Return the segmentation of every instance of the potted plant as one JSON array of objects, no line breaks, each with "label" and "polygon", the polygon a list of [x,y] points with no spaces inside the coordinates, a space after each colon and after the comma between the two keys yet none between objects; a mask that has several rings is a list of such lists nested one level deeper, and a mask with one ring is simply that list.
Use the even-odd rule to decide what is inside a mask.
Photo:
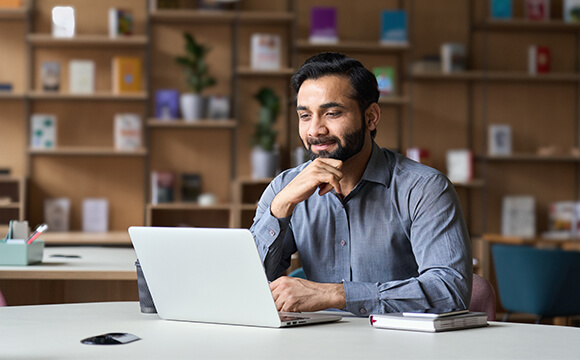
[{"label": "potted plant", "polygon": [[186,32],[183,35],[185,42],[184,48],[186,53],[185,56],[179,56],[175,58],[176,62],[184,68],[186,78],[186,82],[192,93],[183,93],[180,97],[180,106],[183,118],[187,121],[194,121],[203,117],[204,111],[204,102],[202,92],[205,88],[215,85],[216,81],[208,72],[208,66],[205,60],[206,55],[209,51],[209,47],[199,44],[191,34]]},{"label": "potted plant", "polygon": [[279,161],[279,153],[277,150],[276,138],[278,133],[273,127],[277,119],[280,109],[280,99],[271,88],[263,87],[253,96],[260,103],[259,120],[255,126],[255,130],[250,140],[251,147],[253,146],[251,158],[252,168],[252,178],[266,178],[275,176]]}]

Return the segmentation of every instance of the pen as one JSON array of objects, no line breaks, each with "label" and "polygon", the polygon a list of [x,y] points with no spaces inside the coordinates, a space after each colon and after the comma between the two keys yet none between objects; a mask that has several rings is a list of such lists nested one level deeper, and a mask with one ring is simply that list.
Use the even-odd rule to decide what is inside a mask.
[{"label": "pen", "polygon": [[27,244],[31,244],[43,231],[47,230],[48,226],[47,224],[42,224],[38,226],[32,235],[28,238],[27,243]]}]

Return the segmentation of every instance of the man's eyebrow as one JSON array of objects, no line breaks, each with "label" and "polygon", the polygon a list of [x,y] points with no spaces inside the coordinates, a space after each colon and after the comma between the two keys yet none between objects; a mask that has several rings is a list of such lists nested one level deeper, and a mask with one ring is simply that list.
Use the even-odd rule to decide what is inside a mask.
[{"label": "man's eyebrow", "polygon": [[[330,102],[328,103],[322,104],[318,107],[320,108],[325,109],[336,107],[343,108],[345,107],[341,104],[336,102]],[[305,106],[298,105],[295,109],[299,111],[303,110],[307,110],[309,109]]]}]

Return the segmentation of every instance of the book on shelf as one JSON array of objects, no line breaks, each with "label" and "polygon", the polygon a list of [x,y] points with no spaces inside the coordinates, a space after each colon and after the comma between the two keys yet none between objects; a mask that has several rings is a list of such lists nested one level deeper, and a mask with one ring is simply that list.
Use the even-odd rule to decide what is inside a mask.
[{"label": "book on shelf", "polygon": [[228,119],[230,111],[230,106],[229,97],[222,95],[212,95],[208,98],[207,113],[207,117],[210,119]]},{"label": "book on shelf", "polygon": [[381,10],[381,25],[380,42],[385,45],[394,44],[406,44],[408,40],[407,31],[407,12],[404,10]]},{"label": "book on shelf", "polygon": [[471,150],[467,149],[452,149],[447,151],[446,156],[447,175],[450,181],[454,182],[463,183],[470,182],[473,178],[473,155]]},{"label": "book on shelf", "polygon": [[92,60],[71,60],[69,63],[69,92],[72,94],[92,94],[95,90],[95,62]]},{"label": "book on shelf", "polygon": [[513,7],[512,0],[490,0],[490,14],[492,19],[512,19],[513,15]]},{"label": "book on shelf", "polygon": [[338,43],[337,14],[337,8],[329,6],[325,7],[318,7],[316,6],[311,8],[310,35],[309,40],[311,43],[322,44],[333,44]]},{"label": "book on shelf", "polygon": [[175,189],[176,178],[174,173],[170,171],[151,171],[151,200],[153,205],[156,205],[160,203],[170,203],[175,201],[174,193]]},{"label": "book on shelf", "polygon": [[251,57],[250,61],[252,69],[261,70],[278,70],[281,66],[281,37],[277,34],[255,33],[251,37]]},{"label": "book on shelf", "polygon": [[174,120],[179,118],[179,91],[175,89],[160,89],[155,91],[155,117],[160,120]]},{"label": "book on shelf", "polygon": [[192,173],[183,173],[180,177],[181,201],[186,202],[197,202],[202,189],[202,182],[200,174]]},{"label": "book on shelf", "polygon": [[84,198],[82,205],[82,230],[85,232],[108,232],[109,216],[109,203],[107,198]]},{"label": "book on shelf", "polygon": [[386,97],[391,96],[395,94],[395,69],[392,67],[374,67],[373,72],[376,77],[379,91],[381,97]]},{"label": "book on shelf", "polygon": [[109,8],[109,37],[115,38],[121,36],[129,36],[133,34],[133,16],[131,11],[123,9],[115,8]]},{"label": "book on shelf", "polygon": [[443,73],[450,73],[464,71],[466,68],[466,49],[464,44],[456,43],[443,43],[440,48],[441,64],[441,69]]},{"label": "book on shelf", "polygon": [[13,86],[12,83],[2,82],[0,82],[0,92],[11,92],[13,90]]},{"label": "book on shelf", "polygon": [[22,7],[22,0],[0,0],[0,8],[6,8],[17,9]]},{"label": "book on shelf", "polygon": [[75,36],[75,11],[74,7],[70,6],[55,6],[52,10],[52,36],[59,38],[70,38]]},{"label": "book on shelf", "polygon": [[533,196],[520,195],[518,196],[504,196],[502,200],[501,227],[502,236],[516,236],[520,237],[531,238],[536,235],[536,225],[535,204],[535,200]]},{"label": "book on shelf", "polygon": [[580,20],[580,0],[563,0],[563,18],[565,22],[579,22]]},{"label": "book on shelf", "polygon": [[115,56],[112,60],[112,73],[113,93],[118,94],[122,94],[133,93],[142,91],[142,79],[143,75],[142,62],[141,58],[128,56]]},{"label": "book on shelf", "polygon": [[376,328],[386,329],[431,332],[440,332],[488,326],[486,312],[470,312],[462,314],[445,316],[443,317],[427,317],[410,315],[407,313],[398,313],[376,314],[370,315],[369,320],[371,325]]},{"label": "book on shelf", "polygon": [[117,150],[136,150],[140,148],[142,143],[142,128],[140,115],[131,113],[120,113],[114,115],[114,145]]},{"label": "book on shelf", "polygon": [[550,72],[551,65],[550,48],[545,46],[539,46],[533,45],[528,48],[528,71],[530,75],[542,74]]},{"label": "book on shelf", "polygon": [[58,198],[46,198],[44,201],[44,221],[48,226],[48,230],[56,232],[65,232],[70,230],[69,222],[70,220],[70,215],[71,203],[69,198],[63,197]]},{"label": "book on shelf", "polygon": [[416,147],[411,147],[413,148],[408,148],[406,151],[406,157],[417,162],[424,164],[429,164],[430,162],[430,151],[427,149]]},{"label": "book on shelf", "polygon": [[60,90],[60,62],[54,61],[43,61],[42,64],[41,75],[41,79],[42,87],[43,91],[55,92]]},{"label": "book on shelf", "polygon": [[546,21],[550,19],[550,0],[525,0],[524,7],[525,18],[529,20],[540,21]]},{"label": "book on shelf", "polygon": [[490,124],[488,130],[488,151],[489,155],[512,155],[512,139],[511,126],[506,124]]},{"label": "book on shelf", "polygon": [[558,238],[569,238],[573,237],[576,238],[580,236],[580,202],[576,201],[558,201],[550,204],[548,208],[549,231],[543,235],[547,237]]},{"label": "book on shelf", "polygon": [[34,149],[54,149],[57,144],[57,117],[53,114],[32,114],[30,122],[30,147]]}]

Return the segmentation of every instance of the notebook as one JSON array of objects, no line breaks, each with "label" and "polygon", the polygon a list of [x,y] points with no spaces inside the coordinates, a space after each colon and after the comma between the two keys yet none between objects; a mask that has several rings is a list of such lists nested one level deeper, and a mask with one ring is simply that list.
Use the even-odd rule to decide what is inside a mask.
[{"label": "notebook", "polygon": [[284,327],[341,320],[341,316],[337,314],[305,313],[279,313],[276,308],[260,258],[251,232],[246,229],[228,229],[165,227],[151,227],[131,226],[128,231],[159,316],[163,319],[211,323],[272,327]]}]

